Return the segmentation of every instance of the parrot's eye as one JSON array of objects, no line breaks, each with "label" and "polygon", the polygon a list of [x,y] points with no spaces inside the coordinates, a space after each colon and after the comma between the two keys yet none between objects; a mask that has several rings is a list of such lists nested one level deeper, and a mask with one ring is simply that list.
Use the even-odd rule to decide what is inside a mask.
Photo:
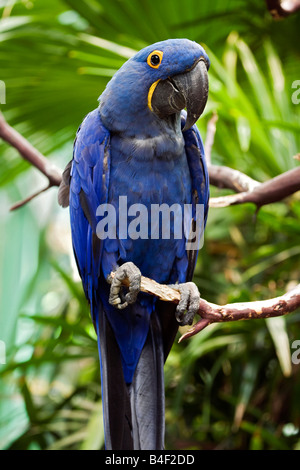
[{"label": "parrot's eye", "polygon": [[147,59],[147,62],[149,66],[153,68],[157,68],[160,66],[163,56],[163,52],[161,51],[156,50],[152,52],[151,52]]},{"label": "parrot's eye", "polygon": [[157,54],[153,54],[151,57],[151,61],[150,59],[152,65],[156,66],[157,65],[160,63],[160,59],[158,55]]}]

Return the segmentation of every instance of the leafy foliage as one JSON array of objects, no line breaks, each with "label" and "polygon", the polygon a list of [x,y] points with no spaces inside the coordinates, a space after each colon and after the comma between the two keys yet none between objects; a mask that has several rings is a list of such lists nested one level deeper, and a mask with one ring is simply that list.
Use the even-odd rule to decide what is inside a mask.
[{"label": "leafy foliage", "polygon": [[[292,157],[299,151],[299,109],[291,100],[293,81],[300,78],[298,51],[299,16],[290,17],[281,22],[273,22],[262,1],[247,1],[141,0],[24,0],[12,1],[1,0],[0,5],[0,79],[6,83],[6,104],[0,107],[6,119],[34,145],[62,168],[70,160],[75,132],[85,114],[97,106],[97,100],[107,81],[134,51],[152,42],[173,37],[186,37],[203,43],[211,59],[209,103],[198,124],[204,138],[208,119],[214,111],[219,114],[212,161],[239,169],[262,182],[296,165]],[[0,339],[7,344],[7,363],[0,366],[0,393],[1,447],[8,449],[98,449],[104,445],[101,415],[101,400],[96,338],[71,253],[67,213],[57,207],[55,189],[49,191],[26,207],[12,214],[7,212],[11,203],[31,193],[33,186],[42,186],[44,180],[11,148],[0,142],[1,169],[1,257]],[[213,326],[184,344],[175,344],[166,365],[166,447],[174,449],[292,449],[300,447],[299,366],[291,364],[291,342],[300,338],[299,312],[285,318]],[[299,281],[300,266],[299,231],[300,202],[297,194],[287,201],[265,207],[255,214],[252,205],[210,210],[204,247],[199,256],[195,279],[204,298],[219,303],[261,299],[280,295],[287,286]],[[221,192],[212,187],[213,196]]]}]

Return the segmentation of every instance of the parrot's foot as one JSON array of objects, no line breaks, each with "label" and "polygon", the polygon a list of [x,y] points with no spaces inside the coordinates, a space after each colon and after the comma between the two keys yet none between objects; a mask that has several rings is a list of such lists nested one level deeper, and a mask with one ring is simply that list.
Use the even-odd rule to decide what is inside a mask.
[{"label": "parrot's foot", "polygon": [[[132,304],[136,301],[138,293],[140,292],[141,278],[141,273],[137,266],[131,262],[127,262],[122,265],[118,267],[114,274],[112,279],[109,275],[107,280],[111,285],[110,290],[109,303],[119,309],[124,309],[130,304]],[[123,282],[126,278],[129,284],[128,287],[128,291],[124,296],[121,289],[124,287]]]},{"label": "parrot's foot", "polygon": [[200,294],[198,289],[194,282],[188,282],[187,283],[177,284],[168,286],[180,292],[181,296],[180,300],[175,313],[176,319],[181,326],[190,325],[192,324],[195,314],[199,311],[200,301]]}]

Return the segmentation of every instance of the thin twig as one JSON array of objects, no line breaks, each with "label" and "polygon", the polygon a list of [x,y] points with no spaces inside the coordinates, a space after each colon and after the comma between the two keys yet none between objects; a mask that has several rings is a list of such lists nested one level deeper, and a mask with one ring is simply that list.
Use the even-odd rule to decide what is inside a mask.
[{"label": "thin twig", "polygon": [[39,195],[48,190],[51,186],[49,183],[46,187],[36,192],[30,196],[25,199],[14,204],[10,209],[10,211],[13,211],[22,207]]}]

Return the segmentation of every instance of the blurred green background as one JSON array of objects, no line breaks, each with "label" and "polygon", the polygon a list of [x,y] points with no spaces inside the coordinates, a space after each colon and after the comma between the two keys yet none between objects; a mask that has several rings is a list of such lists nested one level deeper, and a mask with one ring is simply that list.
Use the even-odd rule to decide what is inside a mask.
[{"label": "blurred green background", "polygon": [[[211,58],[209,102],[198,125],[204,139],[209,118],[217,111],[219,117],[212,155],[212,162],[241,170],[261,182],[297,165],[293,157],[300,149],[300,105],[292,102],[293,82],[300,79],[299,42],[300,14],[293,15],[280,22],[272,19],[263,0],[202,1],[194,0],[0,0],[0,79],[6,84],[6,102],[0,108],[8,122],[62,169],[71,158],[74,135],[85,114],[97,106],[97,99],[111,76],[136,50],[155,41],[175,37],[185,37],[202,43]],[[0,141],[0,208],[1,258],[0,340],[6,344],[6,364],[0,364],[0,448],[6,449],[103,449],[100,382],[96,338],[71,252],[68,212],[57,206],[57,188],[51,189],[20,210],[8,212],[12,204],[46,185],[46,179],[19,157],[15,150]],[[166,395],[166,449],[300,449],[300,366],[291,363],[292,342],[300,338],[300,311],[285,318],[249,321],[211,326],[192,339],[174,346],[165,367]],[[263,207],[256,216],[252,204],[210,211],[204,246],[199,255],[195,278],[204,299],[218,303],[264,299],[279,295],[300,281],[300,198],[298,193],[286,201]],[[212,187],[213,196],[229,193]]]}]

